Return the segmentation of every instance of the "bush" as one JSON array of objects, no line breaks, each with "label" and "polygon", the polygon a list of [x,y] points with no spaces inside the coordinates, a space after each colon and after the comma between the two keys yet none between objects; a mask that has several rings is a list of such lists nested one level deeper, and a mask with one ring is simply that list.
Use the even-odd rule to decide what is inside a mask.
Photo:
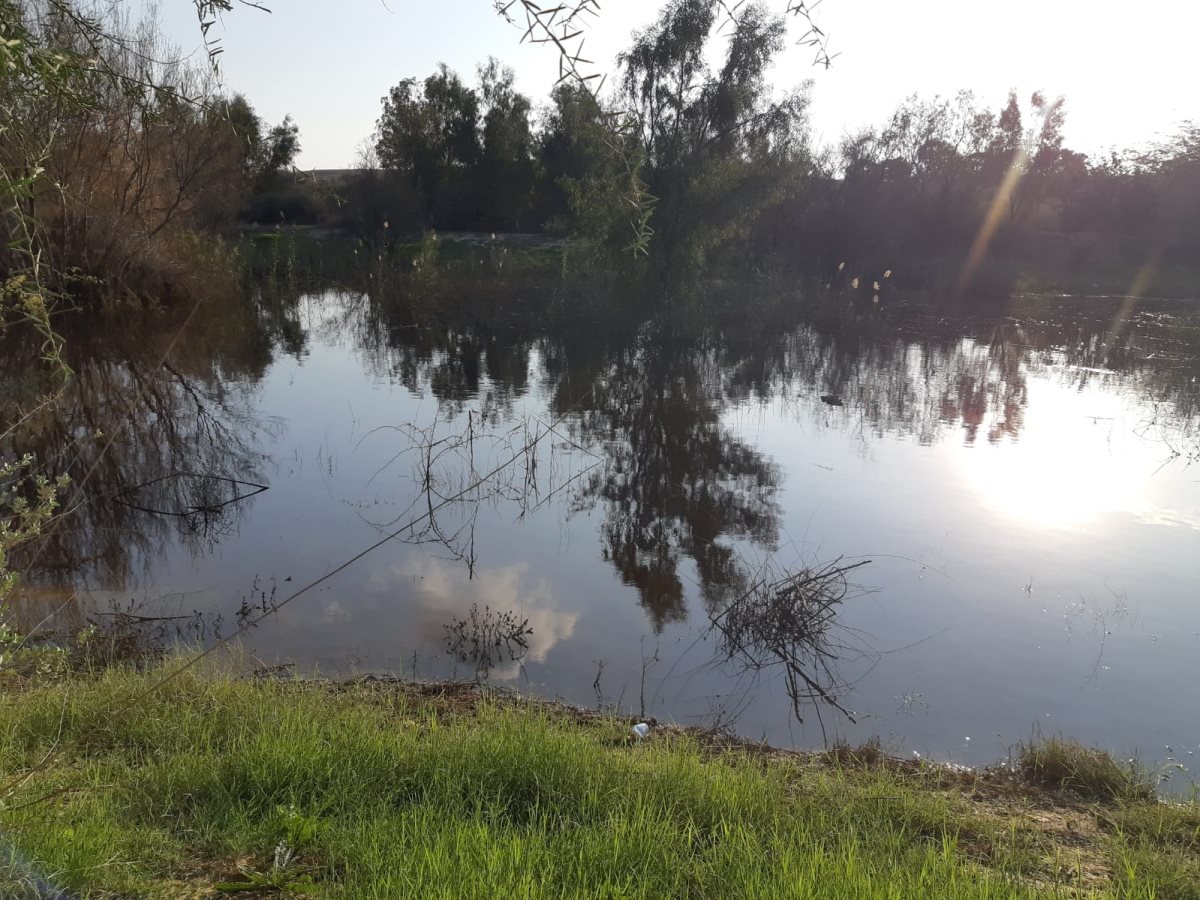
[{"label": "bush", "polygon": [[252,195],[249,197],[241,213],[242,220],[250,223],[267,225],[286,224],[310,225],[319,223],[324,217],[315,199],[309,191],[299,186],[293,186]]}]

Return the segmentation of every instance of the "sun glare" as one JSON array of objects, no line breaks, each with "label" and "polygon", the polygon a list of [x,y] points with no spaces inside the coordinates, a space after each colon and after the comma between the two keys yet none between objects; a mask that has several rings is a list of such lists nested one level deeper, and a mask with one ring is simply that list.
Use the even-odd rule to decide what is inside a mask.
[{"label": "sun glare", "polygon": [[979,496],[984,508],[1007,515],[1034,527],[1069,528],[1088,523],[1105,514],[1121,512],[1140,514],[1146,504],[1147,479],[1153,470],[1153,461],[1126,439],[1128,423],[1118,422],[1120,410],[1106,409],[1085,412],[1080,396],[1064,386],[1031,384],[1026,426],[1019,441],[973,447],[962,456],[966,480]]}]

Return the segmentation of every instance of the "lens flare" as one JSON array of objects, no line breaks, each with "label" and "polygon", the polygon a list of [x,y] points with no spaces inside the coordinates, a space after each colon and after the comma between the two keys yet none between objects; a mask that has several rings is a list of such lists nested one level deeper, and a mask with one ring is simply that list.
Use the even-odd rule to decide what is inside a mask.
[{"label": "lens flare", "polygon": [[983,259],[1007,209],[1026,170],[1029,157],[1027,150],[1022,145],[1015,153],[1012,161],[1004,177],[994,195],[971,247],[958,281],[957,292],[961,294],[969,284]]}]

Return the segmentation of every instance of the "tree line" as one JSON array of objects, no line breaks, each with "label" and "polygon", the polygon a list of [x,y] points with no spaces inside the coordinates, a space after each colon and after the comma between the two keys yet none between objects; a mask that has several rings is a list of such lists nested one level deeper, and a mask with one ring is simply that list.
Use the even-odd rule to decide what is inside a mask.
[{"label": "tree line", "polygon": [[[558,83],[540,110],[514,87],[513,71],[492,59],[478,67],[475,84],[469,85],[444,65],[425,79],[405,78],[383,98],[381,115],[357,176],[347,188],[349,225],[367,234],[380,226],[450,230],[550,230],[581,238],[610,255],[648,256],[666,269],[695,264],[739,232],[745,232],[764,207],[813,170],[806,119],[808,85],[778,97],[766,81],[766,69],[785,45],[785,22],[759,3],[732,12],[713,0],[677,0],[621,54],[613,90],[602,94],[581,81]],[[714,54],[721,60],[715,70],[708,62]]]},{"label": "tree line", "polygon": [[1184,122],[1172,137],[1148,147],[1090,157],[1064,144],[1065,102],[1035,91],[1027,100],[1011,92],[1000,109],[988,109],[969,91],[950,98],[907,98],[884,124],[846,136],[837,148],[826,151],[802,193],[776,206],[756,223],[753,238],[762,251],[782,260],[792,248],[804,248],[792,262],[811,271],[828,272],[845,260],[857,271],[890,267],[925,273],[927,280],[962,289],[1019,263],[1057,273],[1085,274],[1116,268],[1194,265],[1200,256],[1200,126]]},{"label": "tree line", "polygon": [[300,131],[290,117],[272,127],[239,95],[223,96],[206,60],[188,60],[163,42],[152,20],[132,23],[89,17],[64,0],[1,0],[0,160],[3,164],[0,261],[6,273],[27,272],[34,258],[61,290],[79,295],[92,288],[159,298],[200,286],[219,261],[199,236],[245,225],[327,222],[374,241],[422,231],[545,231],[570,237],[602,265],[672,277],[714,264],[777,268],[815,275],[896,271],[914,282],[964,283],[1009,260],[1033,260],[1055,270],[1112,265],[1188,265],[1200,249],[1200,126],[1183,124],[1175,137],[1149,148],[1090,158],[1064,145],[1065,103],[1040,92],[990,108],[966,91],[952,98],[909,98],[885,123],[847,135],[837,146],[816,147],[808,120],[811,81],[780,91],[766,81],[771,64],[788,46],[785,20],[761,2],[731,7],[716,0],[671,0],[652,24],[633,36],[603,89],[587,79],[565,79],[540,103],[517,90],[512,69],[489,57],[468,80],[443,65],[424,78],[405,77],[382,98],[379,120],[352,176],[331,185],[293,171]]},{"label": "tree line", "polygon": [[[345,224],[365,236],[385,224],[398,229],[553,231],[581,239],[628,267],[639,249],[659,271],[678,272],[716,261],[780,265],[822,275],[851,260],[857,269],[931,270],[970,261],[949,278],[985,277],[997,261],[1019,259],[1079,269],[1113,262],[1187,264],[1200,249],[1200,126],[1184,123],[1174,137],[1152,147],[1089,157],[1064,145],[1065,102],[1040,92],[989,108],[968,91],[949,98],[908,98],[885,123],[849,134],[834,147],[815,147],[807,116],[812,82],[782,93],[768,85],[765,72],[786,46],[784,20],[759,3],[729,9],[715,0],[673,0],[619,57],[611,88],[601,93],[580,82],[561,82],[540,107],[515,89],[512,70],[489,58],[471,85],[444,65],[423,80],[406,77],[383,98],[380,120],[346,192]],[[640,220],[650,240],[638,240]]]}]

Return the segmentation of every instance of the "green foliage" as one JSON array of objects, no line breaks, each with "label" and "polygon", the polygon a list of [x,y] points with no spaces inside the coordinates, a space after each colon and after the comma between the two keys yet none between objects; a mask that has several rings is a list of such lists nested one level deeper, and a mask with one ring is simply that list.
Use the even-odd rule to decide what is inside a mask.
[{"label": "green foliage", "polygon": [[10,612],[7,603],[18,583],[18,574],[9,567],[12,552],[40,535],[58,508],[60,493],[67,487],[68,479],[64,476],[52,481],[35,469],[33,457],[27,454],[14,461],[0,460],[0,671],[12,670],[43,677],[62,673],[65,656],[58,648],[29,646],[26,637],[12,625]]},{"label": "green foliage", "polygon": [[593,257],[593,262],[620,260],[622,268],[630,267],[647,249],[653,205],[641,176],[642,151],[630,134],[620,131],[620,113],[604,109],[593,94],[585,87],[569,83],[556,86],[539,142],[539,158],[543,216],[552,230],[571,235],[582,244],[583,255]]},{"label": "green foliage", "polygon": [[51,320],[52,305],[48,298],[50,292],[39,284],[37,278],[40,269],[35,265],[31,273],[15,274],[0,284],[0,337],[4,334],[6,327],[13,323],[19,323],[34,330],[42,339],[42,359],[48,370],[59,380],[69,377],[71,373],[62,356],[62,340],[53,327]]},{"label": "green foliage", "polygon": [[1123,802],[1110,810],[1105,810],[1100,819],[1101,827],[1112,833],[1111,864],[1121,885],[1131,893],[1152,888],[1156,897],[1168,900],[1190,900],[1200,895],[1200,863],[1196,860],[1200,847],[1200,807],[1195,803],[1162,802],[1158,803]]},{"label": "green foliage", "polygon": [[483,206],[479,213],[481,223],[484,227],[518,231],[539,224],[530,221],[533,203],[534,178],[533,137],[530,121],[531,104],[528,98],[515,90],[513,69],[500,65],[496,58],[489,58],[488,62],[479,68],[479,91],[484,111],[482,122],[481,158],[478,176],[492,189],[486,191]]},{"label": "green foliage", "polygon": [[[61,356],[62,342],[51,324],[51,292],[46,282],[40,242],[41,224],[34,214],[35,197],[51,148],[38,140],[41,132],[27,123],[36,107],[82,103],[80,86],[89,64],[77,54],[41,42],[33,30],[25,5],[0,0],[0,146],[5,152],[0,171],[0,232],[5,238],[0,261],[0,337],[12,326],[32,328],[42,339],[42,359],[46,370],[59,383],[71,374]],[[66,478],[52,480],[35,470],[31,454],[14,459],[0,458],[0,666],[11,663],[21,652],[24,638],[10,627],[6,602],[17,583],[17,574],[9,568],[12,552],[41,533],[57,509],[59,492],[66,484]],[[0,422],[0,440],[6,440],[30,410],[10,407],[11,421]]]},{"label": "green foliage", "polygon": [[1024,102],[1012,93],[1000,109],[989,109],[968,91],[949,98],[907,98],[884,124],[847,137],[819,174],[758,221],[755,236],[760,253],[826,278],[844,260],[862,268],[897,268],[904,286],[963,291],[989,289],[1005,295],[1026,288],[1017,279],[1022,275],[1055,290],[1109,290],[1109,271],[1121,272],[1115,291],[1129,291],[1136,270],[1145,267],[1138,284],[1148,293],[1162,292],[1164,265],[1189,266],[1199,249],[1200,217],[1192,200],[1200,186],[1200,145],[1186,125],[1177,136],[1149,150],[1090,159],[1064,145],[1065,103],[1036,91]]},{"label": "green foliage", "polygon": [[431,283],[437,279],[439,262],[441,255],[441,244],[437,235],[433,230],[427,230],[423,235],[413,254],[411,266],[413,275],[425,284]]},{"label": "green foliage", "polygon": [[26,637],[12,626],[7,602],[18,583],[18,574],[9,567],[11,552],[40,535],[58,507],[59,495],[69,482],[65,475],[53,481],[35,470],[32,456],[27,454],[15,461],[0,460],[0,669],[15,669],[42,676],[60,673],[64,656],[56,648],[28,647]]},{"label": "green foliage", "polygon": [[513,71],[493,58],[478,68],[478,88],[469,87],[445,65],[422,82],[408,77],[393,88],[383,102],[383,112],[376,129],[374,152],[384,172],[404,179],[420,205],[422,223],[449,229],[475,228],[509,230],[529,229],[539,224],[529,219],[533,209],[534,169],[530,100],[515,90]]},{"label": "green foliage", "polygon": [[50,323],[52,303],[41,245],[42,224],[35,215],[35,198],[43,182],[52,148],[36,109],[83,106],[86,102],[84,83],[90,62],[70,47],[59,47],[38,39],[26,5],[0,0],[0,147],[5,162],[0,167],[0,234],[5,238],[0,260],[0,335],[13,320],[33,327],[42,335],[45,360],[61,375],[69,374],[61,360],[61,345]]},{"label": "green foliage", "polygon": [[[796,176],[807,173],[806,90],[775,100],[765,82],[765,71],[784,44],[785,23],[758,4],[732,10],[716,0],[676,0],[621,58],[622,84],[614,98],[605,101],[586,79],[566,78],[557,85],[541,132],[535,141],[530,124],[531,103],[514,90],[512,73],[493,59],[479,69],[479,88],[469,88],[445,66],[422,82],[409,77],[395,86],[384,100],[374,148],[382,170],[403,176],[419,199],[428,223],[444,229],[480,228],[498,230],[546,226],[582,239],[595,261],[646,257],[665,270],[681,270],[705,261],[714,249],[746,235],[757,212],[786,192]],[[726,39],[724,63],[713,72],[706,65],[712,43]]]},{"label": "green foliage", "polygon": [[1163,802],[1154,804],[1124,803],[1109,811],[1101,818],[1104,828],[1161,848],[1177,846],[1200,851],[1200,805],[1194,803]]},{"label": "green foliage", "polygon": [[210,105],[210,116],[216,121],[224,124],[231,133],[238,148],[242,173],[260,194],[277,188],[281,175],[291,170],[300,151],[299,129],[288,114],[279,125],[266,130],[263,122],[244,95],[236,94],[227,100],[220,100]]},{"label": "green foliage", "polygon": [[290,115],[286,115],[283,121],[270,129],[263,139],[261,151],[262,171],[269,176],[291,168],[300,151],[299,128],[292,120]]},{"label": "green foliage", "polygon": [[[253,684],[183,678],[135,717],[104,715],[146,677],[111,673],[93,684],[76,684],[69,695],[44,689],[0,708],[2,759],[9,770],[36,762],[49,740],[70,741],[70,760],[26,785],[4,813],[6,826],[18,825],[22,851],[44,870],[58,871],[77,889],[149,892],[179,872],[220,869],[221,860],[248,858],[263,862],[223,889],[275,888],[320,896],[392,896],[423,892],[476,897],[499,890],[526,896],[581,894],[592,896],[840,896],[1037,896],[1073,886],[1069,869],[1048,886],[1036,846],[1017,833],[994,830],[918,779],[862,770],[811,770],[738,758],[706,759],[689,740],[665,738],[632,749],[612,740],[619,730],[609,725],[582,726],[541,711],[484,705],[462,717],[424,705],[400,692],[329,692],[321,686]],[[1160,860],[1152,873],[1135,847],[1114,842],[1114,858],[1128,857],[1135,872],[1128,896],[1147,896],[1186,877]],[[50,811],[18,808],[23,795],[72,788]],[[122,864],[95,866],[99,857]]]},{"label": "green foliage", "polygon": [[58,494],[68,484],[65,476],[53,481],[34,470],[32,457],[27,454],[16,461],[0,461],[0,604],[4,601],[16,583],[16,575],[7,569],[9,555],[13,549],[38,535],[45,524],[49,521],[58,505]]},{"label": "green foliage", "polygon": [[290,892],[311,890],[317,887],[308,874],[299,874],[295,871],[296,853],[311,845],[319,832],[320,824],[316,817],[302,813],[291,805],[276,808],[271,827],[279,836],[274,849],[271,868],[265,872],[250,870],[243,871],[244,880],[237,882],[219,882],[214,886],[218,891],[227,892],[257,891],[266,889]]},{"label": "green foliage", "polygon": [[468,201],[466,180],[480,160],[481,150],[479,131],[479,96],[443,64],[437,73],[419,83],[413,78],[404,79],[390,91],[377,126],[375,149],[381,166],[386,170],[402,174],[423,202],[427,216],[460,218]]},{"label": "green foliage", "polygon": [[1075,741],[1057,737],[1035,739],[1019,746],[1016,763],[1021,774],[1029,783],[1050,789],[1067,791],[1089,799],[1102,800],[1144,800],[1153,798],[1155,791],[1153,783],[1131,762],[1126,765],[1118,764],[1107,751],[1087,747]]},{"label": "green foliage", "polygon": [[[122,707],[158,674],[109,671],[94,679],[32,688],[19,698],[0,698],[0,766],[12,773],[31,772],[52,745],[62,749],[54,764],[11,788],[0,811],[0,822],[35,872],[53,872],[64,888],[90,895],[177,896],[202,886],[205,871],[225,890],[275,889],[316,897],[475,896],[1040,897],[1084,889],[1073,872],[1017,828],[993,827],[962,800],[937,790],[937,773],[890,774],[881,769],[809,766],[795,760],[711,755],[688,737],[664,735],[634,747],[618,739],[625,727],[615,722],[586,723],[533,706],[420,698],[403,690],[259,682],[185,674],[133,711]],[[1145,897],[1184,876],[1160,861],[1157,882],[1139,872],[1122,897]],[[1097,898],[1118,894],[1094,882],[1086,887]],[[220,874],[248,859],[239,879]],[[1113,858],[1135,850],[1113,839]]]},{"label": "green foliage", "polygon": [[242,172],[248,178],[255,178],[260,170],[262,158],[263,122],[245,96],[239,93],[214,105],[214,110],[227,124],[235,139],[239,149]]},{"label": "green foliage", "polygon": [[[655,201],[650,255],[660,270],[677,275],[707,261],[713,251],[735,239],[748,237],[750,224],[795,178],[808,173],[805,119],[808,99],[806,89],[773,100],[765,80],[765,70],[784,45],[785,24],[759,4],[743,6],[732,12],[713,0],[673,0],[650,28],[636,36],[633,46],[622,54],[621,98],[631,130],[644,159],[642,170],[647,192]],[[706,61],[719,25],[729,31],[722,65],[713,73]]]}]

